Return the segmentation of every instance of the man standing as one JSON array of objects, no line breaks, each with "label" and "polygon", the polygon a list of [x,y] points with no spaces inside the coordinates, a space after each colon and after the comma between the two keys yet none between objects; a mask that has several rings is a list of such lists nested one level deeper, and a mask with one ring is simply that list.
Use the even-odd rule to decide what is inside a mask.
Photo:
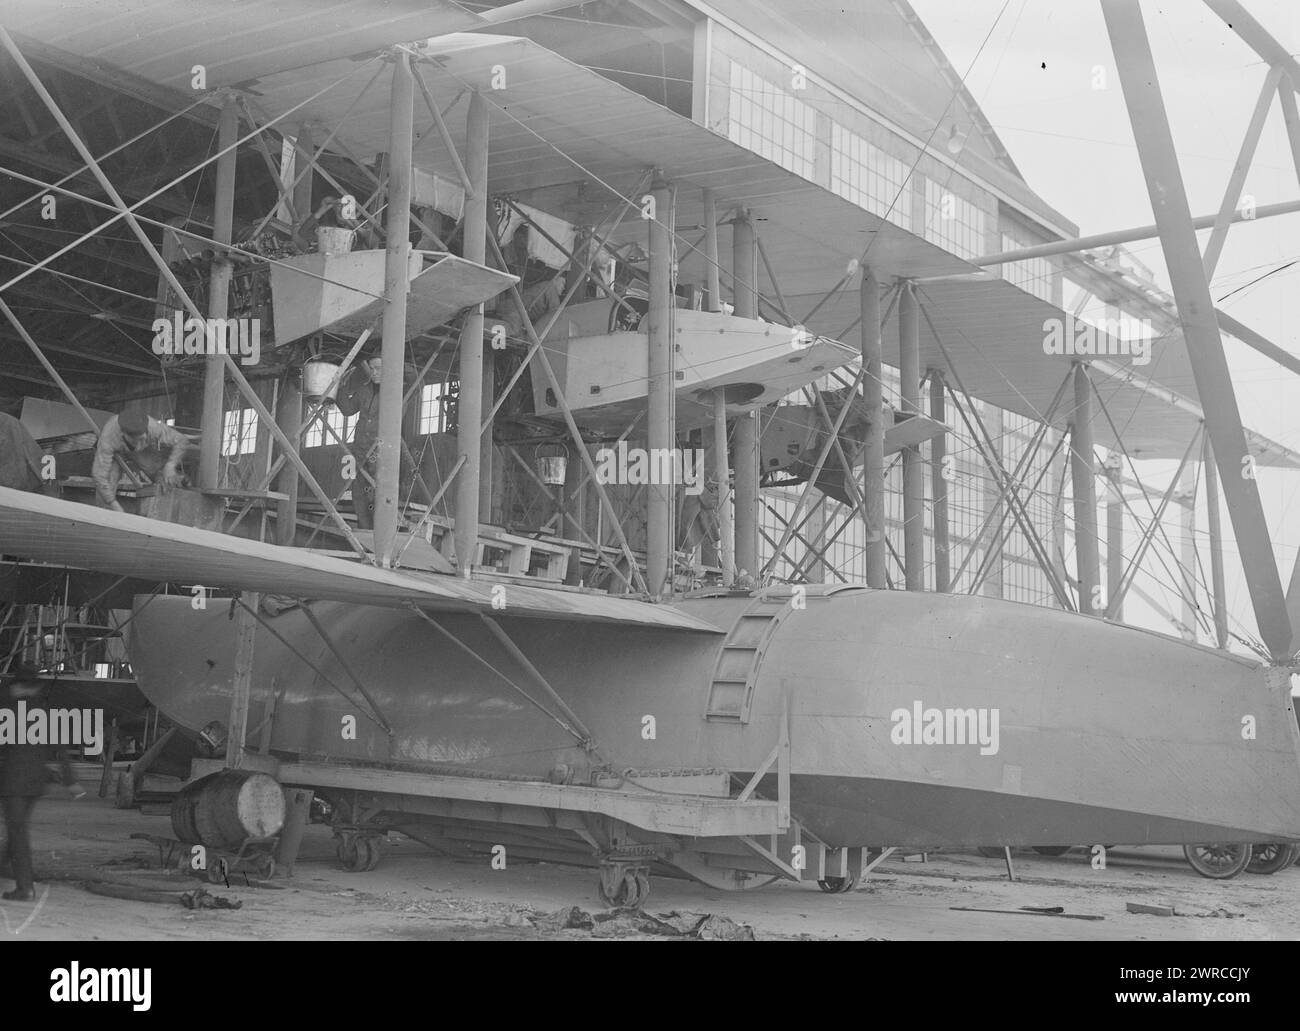
[{"label": "man standing", "polygon": [[92,470],[98,501],[104,506],[120,512],[124,510],[116,499],[116,491],[121,474],[118,458],[151,477],[164,487],[179,486],[184,480],[179,467],[192,443],[188,437],[163,422],[133,410],[112,417],[105,425],[97,442]]},{"label": "man standing", "polygon": [[[2,894],[5,900],[30,901],[35,897],[33,864],[29,825],[32,812],[36,802],[43,792],[48,776],[46,765],[48,748],[44,745],[0,743],[0,798],[3,802],[6,831],[6,850],[16,884],[14,889]],[[25,702],[27,712],[41,706],[41,683],[35,679],[37,671],[22,663],[6,680],[5,703],[15,711],[19,702]]]}]

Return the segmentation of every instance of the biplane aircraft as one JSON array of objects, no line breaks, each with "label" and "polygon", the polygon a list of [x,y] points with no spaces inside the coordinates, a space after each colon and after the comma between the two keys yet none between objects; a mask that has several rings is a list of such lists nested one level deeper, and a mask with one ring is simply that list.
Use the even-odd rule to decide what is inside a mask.
[{"label": "biplane aircraft", "polygon": [[[1119,0],[1101,2],[1157,223],[1088,239],[1032,191],[906,2],[861,4],[893,65],[864,71],[839,41],[818,52],[840,6],[727,0],[318,3],[96,2],[83,20],[35,0],[9,0],[0,15],[8,103],[0,159],[0,230],[20,214],[32,252],[0,271],[7,341],[30,349],[29,390],[57,385],[74,419],[150,397],[198,432],[199,468],[171,507],[143,484],[128,512],[0,486],[0,552],[16,561],[129,578],[131,667],[146,698],[190,737],[220,725],[226,754],[196,760],[194,771],[255,770],[328,799],[344,866],[372,869],[391,830],[451,853],[491,853],[599,867],[606,902],[639,905],[654,873],[736,890],[788,877],[844,891],[895,847],[1300,842],[1300,740],[1290,695],[1300,588],[1282,589],[1252,468],[1300,468],[1300,454],[1243,426],[1223,354],[1226,332],[1296,372],[1298,360],[1213,307],[1196,228],[1211,228],[1214,255],[1234,220],[1236,177],[1217,216],[1190,212],[1139,9]],[[1254,653],[1231,652],[1221,557],[1204,585],[1207,644],[1123,623],[1123,602],[1161,548],[1159,523],[1189,467],[1204,469],[1216,550],[1221,491],[1245,570],[1259,635]],[[266,335],[259,366],[209,352],[138,363],[153,317],[258,318]],[[33,294],[76,287],[89,299],[72,307],[119,330],[107,350],[54,346],[54,321],[27,330]],[[1234,0],[1206,1],[1267,63],[1261,106],[1279,92],[1292,126],[1300,67]],[[338,399],[365,356],[381,358],[373,453],[353,454]],[[1069,325],[1091,295],[1155,327],[1143,343],[1088,323],[1087,347],[1045,348],[1044,327]],[[202,138],[175,165],[144,174],[121,137],[170,139],[140,111]],[[1138,544],[1098,525],[1100,475],[1131,521],[1133,486],[1150,505]],[[32,238],[44,196],[89,217],[70,246]],[[1123,243],[1159,239],[1173,295],[1124,264]],[[642,450],[644,478],[602,483],[595,456],[618,443]],[[700,451],[709,488],[695,501],[664,468],[681,448]],[[1156,509],[1134,461],[1182,463]],[[78,276],[57,261],[60,250],[113,268]],[[137,388],[91,382],[114,361]],[[105,118],[74,112],[99,86]],[[847,533],[861,566],[836,569]],[[1084,293],[1072,312],[1062,298],[1066,277]],[[945,136],[954,104],[965,129]]]}]

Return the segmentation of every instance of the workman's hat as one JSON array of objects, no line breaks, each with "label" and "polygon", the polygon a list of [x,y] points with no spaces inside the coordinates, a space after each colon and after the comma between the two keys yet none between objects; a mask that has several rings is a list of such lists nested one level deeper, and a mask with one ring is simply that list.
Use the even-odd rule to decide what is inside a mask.
[{"label": "workman's hat", "polygon": [[148,430],[148,417],[143,413],[137,410],[130,410],[122,413],[118,416],[119,428],[123,433],[133,435],[142,435]]}]

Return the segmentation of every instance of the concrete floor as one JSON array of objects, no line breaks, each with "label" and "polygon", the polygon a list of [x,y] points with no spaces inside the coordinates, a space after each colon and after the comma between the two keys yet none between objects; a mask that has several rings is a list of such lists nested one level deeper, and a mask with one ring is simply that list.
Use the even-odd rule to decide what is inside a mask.
[{"label": "concrete floor", "polygon": [[[601,913],[593,871],[517,861],[496,872],[484,861],[449,860],[404,837],[388,850],[382,865],[374,872],[351,874],[338,869],[328,828],[311,826],[296,873],[273,889],[244,886],[238,876],[213,892],[243,902],[241,909],[190,911],[180,905],[120,900],[90,893],[86,882],[107,881],[178,892],[206,885],[184,874],[160,872],[156,848],[128,836],[135,831],[170,836],[168,816],[120,810],[92,795],[76,802],[54,792],[37,806],[34,827],[39,880],[37,903],[0,903],[0,936],[74,940],[261,939],[425,939],[587,937],[588,931],[537,931],[527,916],[573,906]],[[1243,875],[1226,883],[1200,878],[1187,866],[1176,848],[1119,849],[1111,854],[1105,871],[1094,871],[1082,849],[1057,859],[1016,852],[1017,883],[1008,883],[1002,863],[965,852],[932,856],[928,863],[889,860],[867,883],[844,895],[825,895],[813,885],[776,884],[741,894],[718,892],[693,883],[656,877],[646,909],[652,913],[680,910],[721,914],[753,927],[758,939],[803,938],[858,940],[1152,939],[1201,940],[1295,939],[1300,936],[1300,867],[1271,876]],[[1105,917],[1097,921],[956,911],[953,906],[1016,910],[1024,906],[1063,906],[1067,912]],[[1181,916],[1163,917],[1128,914],[1126,901],[1173,905]]]}]

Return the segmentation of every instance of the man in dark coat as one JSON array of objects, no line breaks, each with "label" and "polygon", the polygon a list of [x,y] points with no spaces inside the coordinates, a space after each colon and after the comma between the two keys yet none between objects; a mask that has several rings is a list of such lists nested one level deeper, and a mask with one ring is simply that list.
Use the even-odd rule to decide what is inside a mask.
[{"label": "man in dark coat", "polygon": [[[44,791],[48,776],[46,765],[48,749],[47,745],[0,743],[0,799],[3,803],[7,838],[6,849],[16,884],[14,890],[2,894],[5,900],[30,901],[35,897],[32,853],[29,826],[34,805]],[[11,675],[5,678],[4,704],[16,714],[19,701],[26,701],[26,711],[42,706],[42,685],[35,678],[37,670],[21,664]]]}]

